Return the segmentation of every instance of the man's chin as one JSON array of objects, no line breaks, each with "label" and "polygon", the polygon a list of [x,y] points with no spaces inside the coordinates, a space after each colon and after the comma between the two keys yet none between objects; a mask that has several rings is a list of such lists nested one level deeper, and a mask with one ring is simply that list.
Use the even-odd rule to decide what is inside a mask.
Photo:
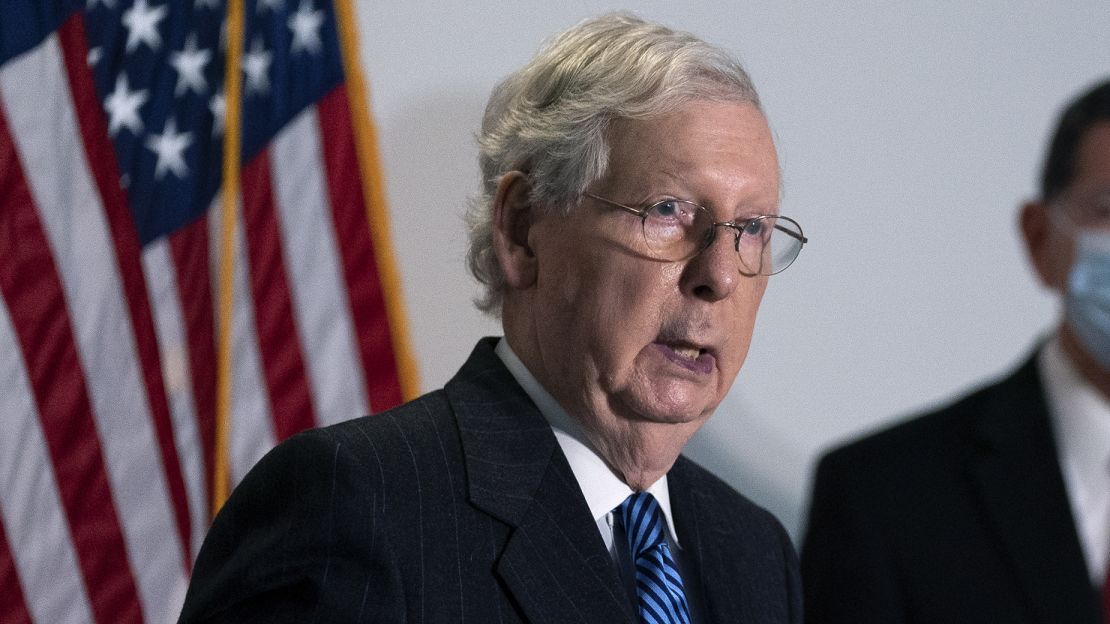
[{"label": "man's chin", "polygon": [[628,406],[633,420],[638,422],[671,425],[691,424],[699,426],[713,413],[717,403],[709,401],[702,397],[665,397],[651,397],[646,400],[634,398],[624,403]]}]

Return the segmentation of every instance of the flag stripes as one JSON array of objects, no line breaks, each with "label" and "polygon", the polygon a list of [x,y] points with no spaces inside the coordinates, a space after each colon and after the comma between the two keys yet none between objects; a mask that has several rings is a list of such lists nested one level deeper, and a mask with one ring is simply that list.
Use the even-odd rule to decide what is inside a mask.
[{"label": "flag stripes", "polygon": [[[72,543],[93,611],[99,622],[118,616],[139,618],[137,591],[127,560],[119,520],[114,506],[82,368],[58,272],[30,192],[5,114],[0,112],[0,232],[0,289],[10,314],[18,348],[8,352],[7,362],[16,362],[12,354],[19,353],[26,364],[26,374],[36,407],[19,413],[29,420],[38,415],[48,462],[30,468],[51,469],[70,535],[62,540]],[[0,95],[8,95],[13,62],[0,72]],[[26,492],[33,501],[54,495],[54,489]],[[4,502],[5,509],[17,503],[9,493]],[[113,584],[95,584],[96,578],[113,578]],[[8,524],[9,531],[30,525],[19,522]],[[38,558],[33,550],[25,555],[34,564]],[[24,434],[23,445],[38,436]],[[47,591],[48,587],[31,587],[31,591]],[[25,422],[19,429],[38,424]],[[54,383],[55,378],[67,380],[63,383]],[[32,535],[29,546],[37,546]],[[11,110],[10,103],[5,101],[5,109]]]},{"label": "flag stripes", "polygon": [[14,567],[11,554],[3,528],[3,523],[0,523],[0,602],[8,605],[8,615],[10,624],[30,624],[31,618]]},{"label": "flag stripes", "polygon": [[[338,242],[331,206],[345,195],[342,187],[332,190],[324,173],[326,169],[321,149],[321,127],[317,107],[310,107],[292,120],[273,140],[271,168],[278,222],[290,277],[289,281],[297,324],[305,344],[316,345],[332,355],[328,358],[308,358],[307,371],[319,425],[337,423],[344,414],[357,413],[367,406],[365,375],[351,376],[348,371],[362,371],[352,310],[341,268],[341,255],[345,247]],[[350,133],[345,128],[333,130],[337,134]],[[366,234],[364,218],[358,230]]]},{"label": "flag stripes", "polygon": [[[374,412],[400,403],[402,387],[397,364],[399,357],[394,351],[392,334],[394,321],[389,318],[382,288],[377,288],[362,277],[367,272],[386,278],[379,264],[371,231],[366,227],[367,217],[361,182],[358,178],[360,170],[352,128],[347,89],[341,86],[325,96],[318,102],[320,131],[330,199],[338,238],[342,252],[343,268],[367,389],[369,402]],[[398,299],[401,293],[392,293]]]},{"label": "flag stripes", "polygon": [[[174,369],[182,374],[171,377],[170,392],[181,397],[179,404],[184,408],[191,404],[194,412],[179,414],[175,418],[195,418],[203,477],[196,477],[195,487],[202,487],[205,503],[192,514],[200,514],[206,519],[212,515],[211,498],[215,447],[215,398],[216,394],[215,351],[215,328],[213,290],[207,216],[202,217],[168,236],[174,269],[172,273],[148,271],[150,284],[162,282],[171,287],[158,297],[153,297],[156,306],[167,306],[182,310],[184,338],[177,342],[162,342],[166,349],[176,356]],[[181,457],[198,457],[197,446],[180,452]],[[194,539],[194,554],[199,541]],[[202,537],[202,530],[196,533]]]},{"label": "flag stripes", "polygon": [[[234,415],[230,423],[230,476],[233,483],[242,479],[254,464],[278,439],[274,429],[273,412],[264,375],[261,348],[256,330],[254,309],[257,304],[251,296],[250,280],[241,209],[233,241],[234,264],[233,279],[234,304],[231,321],[231,367],[234,373],[231,379],[230,414]],[[218,229],[223,217],[223,206],[214,204],[210,212],[209,226],[211,241],[219,241]],[[218,275],[215,262],[211,273]]]},{"label": "flag stripes", "polygon": [[242,214],[249,266],[251,294],[254,300],[255,324],[262,355],[263,372],[270,398],[274,432],[278,439],[284,439],[313,425],[315,420],[301,352],[299,332],[294,321],[284,259],[281,254],[279,236],[273,200],[268,151],[264,151],[242,168]]},{"label": "flag stripes", "polygon": [[161,363],[142,271],[138,239],[131,222],[125,196],[118,182],[119,176],[103,116],[100,112],[92,77],[84,66],[88,48],[82,21],[75,15],[63,23],[58,33],[63,55],[63,65],[74,102],[73,108],[79,127],[87,163],[105,212],[109,230],[117,255],[120,284],[123,289],[136,341],[136,351],[161,456],[161,461],[171,498],[180,540],[182,561],[187,571],[191,565],[190,548],[192,521],[189,516],[185,488],[180,468],[161,371]]},{"label": "flag stripes", "polygon": [[[55,128],[54,142],[35,141],[26,133],[12,133],[29,192],[16,210],[37,215],[43,240],[20,239],[19,249],[32,246],[53,257],[59,289],[50,294],[63,302],[60,310],[72,323],[72,343],[65,348],[78,356],[66,371],[43,371],[41,378],[32,374],[60,488],[80,487],[79,498],[66,505],[70,524],[84,527],[74,537],[86,569],[85,580],[93,589],[102,587],[101,579],[123,574],[129,568],[136,587],[126,589],[128,602],[138,597],[146,613],[159,609],[160,595],[181,582],[187,567],[180,549],[150,549],[148,545],[178,535],[159,452],[136,453],[131,449],[159,449],[119,275],[117,256],[104,209],[85,159],[66,156],[84,152],[57,35],[51,35],[45,43],[0,69],[0,89],[12,128]],[[79,429],[58,421],[71,412],[41,395],[66,387],[56,379],[80,379],[87,394],[74,414],[82,414]],[[83,452],[102,460],[107,483],[92,491],[79,485],[86,468],[68,463]],[[111,543],[86,554],[81,544],[86,535],[102,531],[105,524],[123,535],[124,544]],[[123,611],[111,600],[105,602],[90,590],[96,615]],[[11,306],[17,330],[36,316],[22,316],[19,307]],[[38,98],[45,93],[49,101],[66,105],[43,108]],[[22,343],[28,353],[37,346],[30,335]],[[39,94],[20,87],[39,81]],[[97,315],[78,313],[87,310],[97,310]],[[89,515],[89,506],[99,511]]]},{"label": "flag stripes", "polygon": [[[9,527],[6,546],[0,550],[0,612],[4,621],[23,621],[31,608],[39,622],[67,622],[92,621],[75,553],[69,538],[69,529],[55,483],[50,459],[38,420],[33,394],[21,357],[0,358],[0,383],[4,383],[6,391],[0,394],[0,425],[5,433],[0,439],[0,489],[24,502],[23,506],[0,501],[0,532]],[[21,349],[7,308],[0,299],[0,353],[21,354]],[[39,535],[57,546],[49,557],[35,556],[34,544]],[[41,590],[55,583],[75,588],[68,597],[42,590],[26,595],[24,588]]]},{"label": "flag stripes", "polygon": [[164,371],[165,390],[172,423],[171,444],[175,444],[178,472],[186,492],[185,505],[191,526],[195,528],[186,544],[185,557],[191,563],[192,554],[199,546],[210,516],[207,485],[205,454],[196,450],[204,448],[201,439],[200,421],[195,404],[190,381],[191,373],[187,364],[184,314],[176,294],[173,263],[169,239],[163,238],[148,245],[141,258],[143,273],[147,275],[164,275],[164,279],[146,281],[153,311],[158,344],[165,346],[160,359],[159,375]]}]

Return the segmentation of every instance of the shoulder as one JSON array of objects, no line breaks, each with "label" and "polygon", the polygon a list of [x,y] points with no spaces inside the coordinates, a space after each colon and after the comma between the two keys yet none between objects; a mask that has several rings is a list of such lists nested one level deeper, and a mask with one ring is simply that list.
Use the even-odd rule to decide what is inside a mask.
[{"label": "shoulder", "polygon": [[771,514],[732,487],[727,483],[688,457],[680,456],[669,474],[670,485],[696,495],[712,502],[713,506],[731,512],[778,523]]},{"label": "shoulder", "polygon": [[393,410],[297,434],[275,447],[260,460],[235,489],[213,523],[196,562],[182,621],[194,621],[224,613],[227,621],[264,621],[283,610],[288,622],[325,613],[351,613],[368,582],[375,584],[374,608],[389,614],[404,604],[400,589],[401,567],[394,553],[419,548],[420,536],[413,520],[432,499],[441,507],[460,496],[450,475],[460,473],[458,444],[448,442],[457,436],[443,392],[434,392]]},{"label": "shoulder", "polygon": [[798,622],[801,614],[801,584],[797,554],[787,532],[773,515],[688,458],[680,457],[670,473],[672,507],[683,548],[689,548],[702,569],[702,577],[708,587],[715,588],[715,608],[728,617],[753,621]]},{"label": "shoulder", "polygon": [[315,488],[327,483],[328,487],[347,486],[362,496],[394,495],[395,501],[417,482],[444,477],[439,473],[461,471],[462,455],[458,427],[454,413],[443,391],[438,390],[387,411],[303,432],[278,445],[254,469],[266,472],[268,464],[296,466],[297,479],[312,478]]},{"label": "shoulder", "polygon": [[422,438],[435,435],[437,430],[448,434],[453,427],[452,413],[442,391],[436,391],[387,411],[301,432],[281,442],[268,452],[252,469],[238,489],[249,486],[255,473],[283,472],[286,466],[296,466],[299,473],[308,468],[314,469],[347,465],[369,465],[402,452],[409,445],[423,443]]},{"label": "shoulder", "polygon": [[[345,525],[355,520],[370,522],[372,517],[385,518],[397,517],[396,511],[407,509],[414,488],[433,479],[441,479],[445,470],[460,471],[461,453],[452,414],[442,392],[437,391],[388,411],[302,432],[280,443],[259,460],[236,487],[215,521],[213,532],[219,536],[221,527],[236,529],[226,534],[234,542],[240,527],[272,524],[277,518],[314,524],[324,521]],[[429,485],[428,490],[438,491],[445,488]],[[228,543],[226,548],[235,549],[234,543]]]},{"label": "shoulder", "polygon": [[912,501],[937,500],[951,501],[966,492],[972,470],[983,457],[997,449],[1005,449],[1009,452],[1052,454],[1051,431],[1035,358],[1029,359],[1005,378],[981,387],[934,410],[886,428],[834,449],[822,457],[818,464],[813,485],[811,510],[827,506],[840,509],[859,507],[873,508],[878,500],[888,501],[882,508],[887,513],[893,504],[915,505]]},{"label": "shoulder", "polygon": [[[881,472],[900,468],[915,472],[920,469],[934,470],[940,466],[962,461],[980,447],[980,429],[984,418],[999,411],[1000,406],[1013,400],[1014,385],[1028,374],[1027,366],[1012,375],[974,390],[940,407],[871,433],[828,452],[819,463],[818,474],[844,471],[869,473],[879,477],[889,473]],[[1022,418],[1024,413],[1008,409],[1008,415],[1014,418]]]},{"label": "shoulder", "polygon": [[457,437],[451,411],[442,391],[436,391],[388,411],[298,433],[274,447],[256,464],[236,488],[231,501],[244,497],[266,501],[280,492],[288,496],[298,496],[298,492],[308,494],[346,488],[361,490],[372,489],[390,469],[391,465],[412,461],[417,449],[428,446],[429,439]]},{"label": "shoulder", "polygon": [[692,460],[684,456],[680,456],[669,474],[669,484],[672,489],[672,505],[675,501],[681,506],[689,505],[698,510],[698,520],[728,519],[717,528],[733,527],[741,532],[744,540],[770,545],[778,543],[792,554],[792,546],[786,531],[774,515],[739,492],[727,483]]}]

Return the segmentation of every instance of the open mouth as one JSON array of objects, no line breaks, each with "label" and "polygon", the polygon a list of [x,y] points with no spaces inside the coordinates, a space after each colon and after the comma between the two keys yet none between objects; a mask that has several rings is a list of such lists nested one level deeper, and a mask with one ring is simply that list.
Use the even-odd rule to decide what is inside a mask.
[{"label": "open mouth", "polygon": [[706,353],[705,349],[690,347],[676,347],[672,346],[671,348],[674,353],[679,356],[690,360],[694,360],[704,353]]},{"label": "open mouth", "polygon": [[712,371],[715,365],[715,357],[710,350],[686,343],[666,343],[656,342],[656,346],[667,359],[690,371],[706,374]]}]

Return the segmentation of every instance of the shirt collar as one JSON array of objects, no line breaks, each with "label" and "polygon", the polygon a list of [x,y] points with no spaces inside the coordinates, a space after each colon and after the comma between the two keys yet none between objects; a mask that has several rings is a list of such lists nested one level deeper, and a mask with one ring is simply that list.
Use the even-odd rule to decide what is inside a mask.
[{"label": "shirt collar", "polygon": [[1047,342],[1038,355],[1038,366],[1056,439],[1056,443],[1067,494],[1092,583],[1100,586],[1106,577],[1107,559],[1110,554],[1110,405],[1080,373],[1062,349],[1058,335]]},{"label": "shirt collar", "polygon": [[[548,422],[578,482],[595,522],[599,522],[624,501],[634,491],[608,467],[589,442],[581,428],[536,379],[513,351],[506,338],[502,338],[494,350],[510,373],[531,399]],[[667,476],[663,476],[646,490],[655,497],[665,517],[670,538],[675,546],[680,546],[674,526],[672,517]]]},{"label": "shirt collar", "polygon": [[1064,352],[1058,336],[1053,336],[1041,351],[1039,361],[1048,402],[1058,438],[1058,446],[1063,457],[1070,458],[1084,477],[1085,484],[1103,489],[1110,477],[1110,404],[1082,375]]}]

